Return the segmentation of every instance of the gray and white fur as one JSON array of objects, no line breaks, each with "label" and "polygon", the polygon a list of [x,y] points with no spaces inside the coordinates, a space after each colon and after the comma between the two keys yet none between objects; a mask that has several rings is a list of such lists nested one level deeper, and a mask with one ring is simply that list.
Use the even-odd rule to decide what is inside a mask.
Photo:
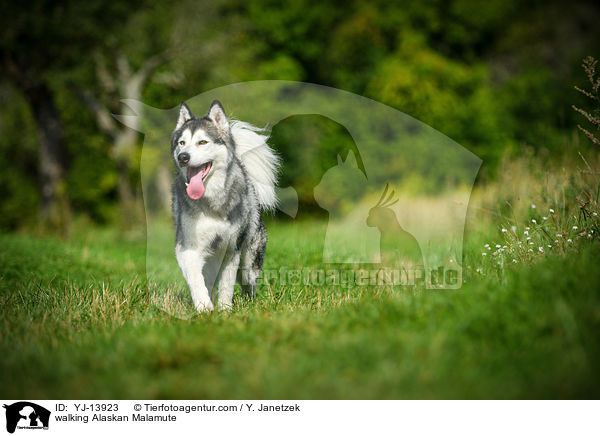
[{"label": "gray and white fur", "polygon": [[175,255],[190,290],[195,307],[200,312],[210,311],[215,308],[226,309],[231,307],[236,280],[241,284],[243,295],[255,297],[257,280],[262,271],[267,239],[266,229],[262,219],[262,211],[276,207],[275,184],[280,159],[267,144],[268,137],[259,129],[247,123],[228,119],[220,102],[213,101],[207,115],[203,117],[195,117],[186,104],[182,103],[176,127],[171,137],[171,153],[178,172],[173,185],[173,210],[176,233]]}]

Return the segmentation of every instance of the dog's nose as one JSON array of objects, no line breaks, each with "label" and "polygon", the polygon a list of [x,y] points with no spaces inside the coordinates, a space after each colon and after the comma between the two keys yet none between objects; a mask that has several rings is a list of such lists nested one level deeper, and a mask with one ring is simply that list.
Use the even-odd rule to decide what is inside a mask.
[{"label": "dog's nose", "polygon": [[183,152],[178,155],[178,160],[181,165],[185,165],[189,162],[190,158],[190,154],[186,152]]}]

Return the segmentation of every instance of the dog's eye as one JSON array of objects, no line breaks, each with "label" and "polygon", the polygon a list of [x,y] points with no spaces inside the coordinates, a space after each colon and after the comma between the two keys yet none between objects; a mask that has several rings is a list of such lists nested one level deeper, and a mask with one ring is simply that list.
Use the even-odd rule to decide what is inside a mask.
[{"label": "dog's eye", "polygon": [[208,143],[208,141],[204,140],[200,140],[199,142],[198,140],[198,145],[203,145]]},{"label": "dog's eye", "polygon": [[185,145],[185,141],[184,140],[180,140],[179,143],[179,145],[183,145],[181,146]]}]

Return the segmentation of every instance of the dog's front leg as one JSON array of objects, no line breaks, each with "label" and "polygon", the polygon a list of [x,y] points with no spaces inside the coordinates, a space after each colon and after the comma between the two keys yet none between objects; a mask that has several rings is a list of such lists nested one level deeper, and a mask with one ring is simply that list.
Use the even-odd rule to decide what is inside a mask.
[{"label": "dog's front leg", "polygon": [[231,309],[237,273],[240,262],[240,255],[239,251],[235,251],[232,253],[228,253],[225,257],[219,276],[218,289],[218,301],[217,306],[219,310],[227,310]]},{"label": "dog's front leg", "polygon": [[198,312],[212,311],[214,307],[211,301],[209,291],[206,286],[202,272],[205,262],[199,250],[192,248],[186,248],[179,244],[176,244],[176,257],[181,270],[190,290],[194,305]]}]

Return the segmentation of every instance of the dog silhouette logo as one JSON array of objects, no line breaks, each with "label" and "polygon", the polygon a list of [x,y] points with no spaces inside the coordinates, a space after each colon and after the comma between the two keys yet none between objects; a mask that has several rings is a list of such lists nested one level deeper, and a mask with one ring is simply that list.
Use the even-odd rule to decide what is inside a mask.
[{"label": "dog silhouette logo", "polygon": [[6,430],[10,433],[14,433],[16,429],[48,429],[51,412],[45,408],[32,402],[21,401],[8,405],[2,405],[6,410]]}]

